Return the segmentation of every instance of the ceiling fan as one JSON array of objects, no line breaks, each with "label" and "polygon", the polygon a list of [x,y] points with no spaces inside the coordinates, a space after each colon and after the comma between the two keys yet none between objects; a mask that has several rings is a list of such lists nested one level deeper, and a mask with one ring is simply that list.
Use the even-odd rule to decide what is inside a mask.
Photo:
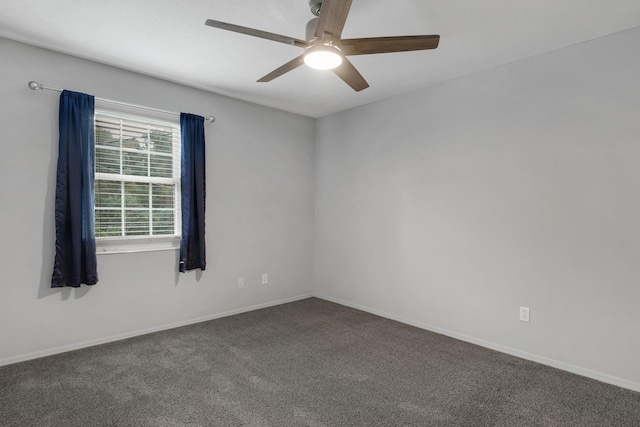
[{"label": "ceiling fan", "polygon": [[365,89],[370,86],[346,56],[434,49],[438,47],[440,35],[424,35],[341,39],[341,35],[353,0],[309,0],[309,5],[312,13],[318,17],[311,20],[306,27],[306,41],[290,37],[209,19],[204,23],[208,26],[305,48],[304,53],[259,79],[258,82],[268,82],[304,64],[316,69],[330,69],[340,78],[356,91]]}]

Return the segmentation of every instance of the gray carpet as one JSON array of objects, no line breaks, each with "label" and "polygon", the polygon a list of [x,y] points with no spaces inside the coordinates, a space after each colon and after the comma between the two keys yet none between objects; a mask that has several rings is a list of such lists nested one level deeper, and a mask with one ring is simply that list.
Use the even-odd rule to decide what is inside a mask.
[{"label": "gray carpet", "polygon": [[150,426],[313,426],[640,426],[640,394],[483,348],[314,298],[292,303],[0,368],[0,426],[24,427],[33,426]]}]

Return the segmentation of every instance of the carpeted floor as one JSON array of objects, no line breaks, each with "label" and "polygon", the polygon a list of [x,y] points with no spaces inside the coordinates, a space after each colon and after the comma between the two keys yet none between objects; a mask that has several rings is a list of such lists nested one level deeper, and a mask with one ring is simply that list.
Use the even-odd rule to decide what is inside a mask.
[{"label": "carpeted floor", "polygon": [[311,297],[306,300],[0,368],[0,425],[13,427],[166,426],[337,426],[603,426],[640,426],[640,394],[469,344]]}]

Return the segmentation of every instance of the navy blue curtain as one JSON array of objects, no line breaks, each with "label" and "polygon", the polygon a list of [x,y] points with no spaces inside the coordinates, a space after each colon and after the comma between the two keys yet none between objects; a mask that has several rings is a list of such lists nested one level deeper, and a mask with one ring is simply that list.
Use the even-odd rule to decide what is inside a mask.
[{"label": "navy blue curtain", "polygon": [[56,240],[54,266],[51,287],[79,287],[82,283],[92,285],[97,283],[96,248],[94,230],[94,97],[90,95],[64,90],[60,96],[59,117],[59,148],[57,168],[55,211]]},{"label": "navy blue curtain", "polygon": [[180,117],[182,146],[181,167],[182,225],[182,235],[180,249],[180,256],[179,271],[183,272],[195,269],[205,270],[206,264],[205,237],[205,154],[204,117],[182,112]]}]

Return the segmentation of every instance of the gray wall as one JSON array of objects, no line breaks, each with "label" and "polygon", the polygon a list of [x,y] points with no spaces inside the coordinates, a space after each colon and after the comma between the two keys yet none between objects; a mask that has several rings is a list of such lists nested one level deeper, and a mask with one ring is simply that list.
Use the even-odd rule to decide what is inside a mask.
[{"label": "gray wall", "polygon": [[[82,60],[0,39],[0,125],[3,154],[0,158],[0,219],[5,226],[0,256],[0,364],[169,326],[314,294],[494,348],[640,390],[640,318],[636,309],[640,296],[640,169],[636,165],[640,152],[640,57],[634,54],[640,41],[640,28],[537,57],[317,120],[289,114]],[[203,273],[176,274],[176,251],[98,256],[100,283],[93,288],[50,290],[49,285],[53,256],[53,207],[57,135],[57,93],[30,91],[25,84],[31,79],[104,97],[168,110],[217,115],[216,125],[207,125],[207,218],[208,270]],[[531,307],[531,324],[518,322],[518,307]],[[270,285],[257,285],[262,272],[270,273]],[[237,276],[247,279],[246,289],[236,289]]]},{"label": "gray wall", "polygon": [[[640,166],[640,54],[640,29],[635,29],[319,119],[316,127],[316,293],[324,297],[525,357],[640,390]],[[518,321],[519,306],[531,307],[531,324]]]},{"label": "gray wall", "polygon": [[[3,226],[0,261],[0,364],[188,321],[300,297],[312,291],[313,274],[314,120],[196,90],[94,63],[0,39],[0,121],[2,153],[0,157],[0,222]],[[36,80],[46,85],[86,92],[101,97],[173,111],[184,111],[218,117],[215,125],[206,125],[207,153],[207,224],[208,264],[205,273],[176,274],[177,251],[98,255],[99,285],[77,289],[51,290],[49,286],[53,263],[54,231],[53,207],[57,153],[57,115],[59,94],[52,92],[34,92],[27,88],[28,80]],[[269,273],[270,283],[265,286],[258,285],[261,273]],[[245,277],[246,288],[237,290],[237,277]]]}]

